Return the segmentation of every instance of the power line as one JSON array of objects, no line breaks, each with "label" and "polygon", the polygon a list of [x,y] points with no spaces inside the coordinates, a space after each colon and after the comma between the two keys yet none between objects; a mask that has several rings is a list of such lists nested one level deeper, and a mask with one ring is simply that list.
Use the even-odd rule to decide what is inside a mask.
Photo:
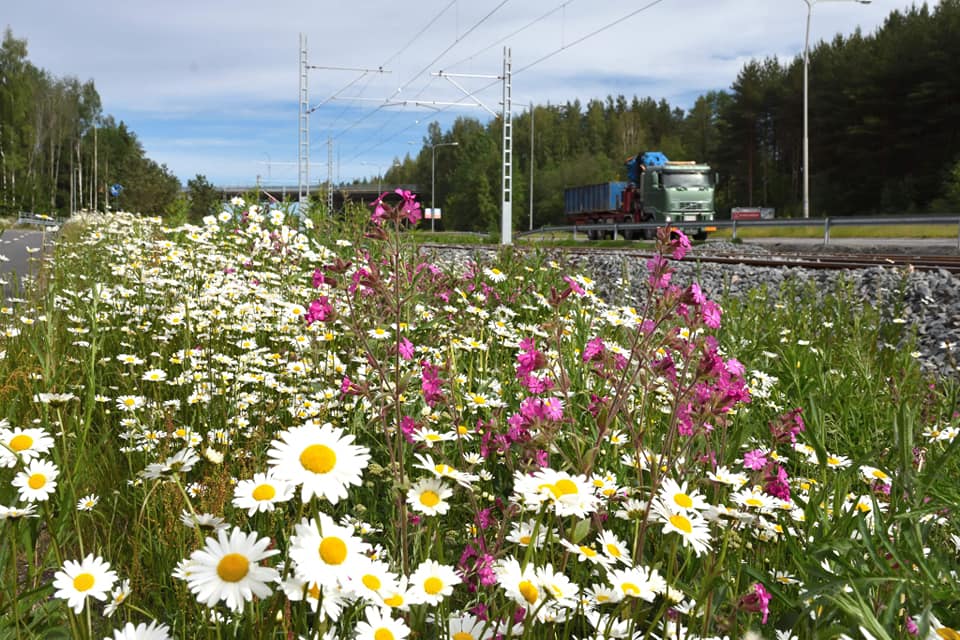
[{"label": "power line", "polygon": [[[535,66],[562,52],[595,36],[665,1],[666,0],[653,0],[647,4],[592,31],[587,34],[544,55],[530,63],[512,72],[514,76]],[[412,128],[416,124],[412,124],[399,131],[393,136],[379,140],[376,144],[351,158],[351,160],[376,148],[390,141]],[[480,93],[499,83],[499,80],[494,80],[473,92]],[[440,113],[446,111],[452,107],[446,107],[436,110]],[[498,9],[508,0],[504,0],[497,8]],[[444,53],[450,50],[451,46]]]},{"label": "power line", "polygon": [[[386,106],[399,93],[436,64],[439,60],[484,23],[511,0],[502,0],[499,4],[477,21],[465,32],[457,37],[445,49],[413,76],[392,93],[389,97],[384,100],[384,104],[379,106],[372,112],[362,117],[345,129],[340,131],[333,137],[338,138],[364,121]],[[426,90],[435,79],[431,78],[410,101],[416,101]],[[363,153],[351,156],[350,160],[360,157]],[[378,131],[390,124],[388,120]],[[374,148],[381,145],[385,141],[380,141]],[[437,111],[446,111],[445,107]],[[409,129],[411,125],[403,130]]]},{"label": "power line", "polygon": [[665,1],[666,0],[655,0],[642,7],[577,39],[570,43],[564,45],[529,64],[514,71],[513,74],[516,75],[579,43],[584,41],[624,21]]},{"label": "power line", "polygon": [[469,61],[481,54],[515,36],[532,26],[572,4],[576,0],[566,0],[566,1],[516,30],[485,47],[477,51],[473,54],[463,59],[447,66],[452,68]]}]

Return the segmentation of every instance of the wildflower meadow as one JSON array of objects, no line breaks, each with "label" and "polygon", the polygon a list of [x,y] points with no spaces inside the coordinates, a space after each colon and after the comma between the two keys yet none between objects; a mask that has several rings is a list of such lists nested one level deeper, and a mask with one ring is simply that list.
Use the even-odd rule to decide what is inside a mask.
[{"label": "wildflower meadow", "polygon": [[495,259],[455,262],[416,246],[419,203],[402,191],[368,210],[334,219],[259,208],[239,200],[201,224],[167,228],[163,220],[121,213],[76,216],[22,291],[3,302],[0,371],[0,638],[216,638],[404,640],[719,638],[960,638],[959,398],[955,382],[926,376],[914,356],[909,324],[838,292],[817,291],[801,284],[736,300],[677,278],[672,266],[691,249],[683,233],[660,230],[656,258],[628,267],[643,275],[649,292],[642,300],[603,300],[590,279],[542,252],[501,252]]}]

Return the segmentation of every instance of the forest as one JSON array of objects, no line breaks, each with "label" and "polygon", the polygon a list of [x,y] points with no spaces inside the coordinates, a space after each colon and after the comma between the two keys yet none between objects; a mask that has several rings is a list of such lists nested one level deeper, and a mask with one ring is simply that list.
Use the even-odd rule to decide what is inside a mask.
[{"label": "forest", "polygon": [[[838,37],[811,47],[809,97],[812,217],[828,216],[960,212],[960,25],[960,0],[943,0],[933,8],[926,4],[892,12],[874,33]],[[660,150],[673,159],[707,162],[718,172],[718,208],[722,217],[733,206],[773,206],[779,216],[800,216],[802,207],[803,61],[799,55],[789,60],[769,58],[746,63],[729,89],[707,92],[686,110],[659,98],[630,95],[629,86],[619,95],[518,110],[513,117],[513,211],[515,228],[528,228],[531,202],[535,226],[562,223],[564,187],[625,179],[624,160],[640,151]],[[111,183],[124,184],[119,207],[144,213],[200,216],[219,201],[214,187],[199,174],[184,191],[169,169],[148,159],[135,133],[103,112],[93,81],[54,77],[28,62],[26,42],[7,29],[0,47],[0,216],[24,210],[65,214],[72,210],[104,207]],[[501,120],[485,122],[462,116],[446,130],[433,122],[419,152],[401,159],[382,177],[385,183],[417,184],[429,204],[432,145],[457,141],[458,145],[437,149],[436,202],[443,207],[445,228],[487,231],[500,226]]]}]

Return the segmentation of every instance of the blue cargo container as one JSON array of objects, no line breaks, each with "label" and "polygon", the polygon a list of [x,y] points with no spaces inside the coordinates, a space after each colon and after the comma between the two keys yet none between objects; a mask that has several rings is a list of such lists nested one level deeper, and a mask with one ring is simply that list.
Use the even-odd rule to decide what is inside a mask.
[{"label": "blue cargo container", "polygon": [[564,193],[565,214],[578,214],[594,212],[603,212],[620,210],[622,195],[627,185],[626,181],[606,183],[567,188]]}]

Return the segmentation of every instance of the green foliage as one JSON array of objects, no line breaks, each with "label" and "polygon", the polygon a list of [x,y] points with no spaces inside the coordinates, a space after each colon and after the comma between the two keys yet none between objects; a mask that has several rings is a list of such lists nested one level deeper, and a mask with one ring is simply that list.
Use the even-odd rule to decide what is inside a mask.
[{"label": "green foliage", "polygon": [[189,217],[193,222],[198,222],[208,215],[217,213],[216,209],[220,201],[220,195],[215,186],[208,181],[204,175],[197,174],[196,177],[188,181],[187,187],[187,191],[190,204],[189,209]]},{"label": "green foliage", "polygon": [[[27,61],[27,40],[18,39],[7,27],[0,50],[0,214],[13,215],[21,210],[69,216],[71,208],[104,210],[106,206],[150,213],[162,212],[176,199],[180,184],[167,168],[148,159],[135,135],[121,121],[118,125],[111,116],[102,113],[100,97],[92,81],[81,82],[75,78],[55,78]],[[109,196],[108,187],[117,182],[125,187],[119,202]]]}]

